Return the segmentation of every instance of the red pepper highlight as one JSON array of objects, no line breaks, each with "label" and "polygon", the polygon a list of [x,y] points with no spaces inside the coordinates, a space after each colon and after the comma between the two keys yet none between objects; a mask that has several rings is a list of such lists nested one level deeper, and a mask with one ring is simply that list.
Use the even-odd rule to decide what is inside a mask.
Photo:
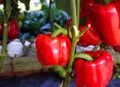
[{"label": "red pepper highlight", "polygon": [[115,45],[117,46],[113,46],[113,50],[116,52],[120,52],[120,45]]},{"label": "red pepper highlight", "polygon": [[82,59],[79,58],[75,60],[74,64],[75,76],[74,80],[75,80],[76,87],[105,87],[108,83],[110,80],[112,76],[113,70],[113,62],[112,57],[110,53],[105,51],[99,50],[100,51],[92,52],[94,51],[86,52],[86,53],[95,59],[93,60],[95,61],[86,61]]},{"label": "red pepper highlight", "polygon": [[0,2],[1,4],[3,0],[0,0]]},{"label": "red pepper highlight", "polygon": [[107,45],[114,46],[119,45],[120,43],[120,8],[119,4],[113,3],[109,3],[111,4],[104,5],[96,4],[93,9],[92,14],[92,19],[94,27],[96,32],[99,36],[102,42]]},{"label": "red pepper highlight", "polygon": [[[95,46],[101,43],[101,41],[99,37],[94,30],[93,24],[92,23],[90,19],[85,16],[87,15],[82,15],[85,13],[81,13],[81,16],[86,19],[86,21],[85,25],[79,26],[79,30],[81,31],[88,25],[90,25],[90,29],[89,29],[85,32],[83,36],[80,37],[80,39],[77,44],[81,46],[85,46],[84,47],[91,45]],[[66,29],[68,29],[72,21],[72,19],[70,19],[66,24]]]},{"label": "red pepper highlight", "polygon": [[95,46],[101,43],[101,40],[100,39],[94,30],[94,28],[91,22],[91,20],[87,19],[86,20],[86,24],[83,26],[80,26],[79,29],[81,31],[86,27],[84,26],[90,25],[91,25],[89,29],[86,31],[82,37],[80,37],[80,39],[78,43],[78,45],[85,46],[85,47],[91,45]]},{"label": "red pepper highlight", "polygon": [[8,27],[8,38],[13,39],[20,37],[19,36],[19,29],[17,20],[11,20]]},{"label": "red pepper highlight", "polygon": [[[17,20],[11,20],[8,25],[8,38],[13,39],[20,37],[19,36],[19,29]],[[0,25],[0,35],[3,35],[4,25],[2,22]]]},{"label": "red pepper highlight", "polygon": [[88,14],[92,13],[91,12],[92,7],[96,4],[95,1],[96,0],[82,0],[81,3],[81,11],[86,13]]},{"label": "red pepper highlight", "polygon": [[71,42],[67,36],[65,35],[59,35],[56,37],[49,37],[51,36],[47,34],[45,35],[41,34],[37,36],[36,40],[35,44],[36,42],[36,48],[38,61],[43,65],[47,66],[50,65],[54,65],[52,66],[57,65],[65,66],[68,62],[70,55],[71,46]]}]

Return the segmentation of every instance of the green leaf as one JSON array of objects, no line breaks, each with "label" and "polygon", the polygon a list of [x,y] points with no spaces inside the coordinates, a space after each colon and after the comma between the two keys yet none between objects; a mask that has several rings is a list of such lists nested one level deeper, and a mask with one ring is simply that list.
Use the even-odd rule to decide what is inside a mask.
[{"label": "green leaf", "polygon": [[46,1],[44,0],[40,0],[41,3],[44,3]]}]

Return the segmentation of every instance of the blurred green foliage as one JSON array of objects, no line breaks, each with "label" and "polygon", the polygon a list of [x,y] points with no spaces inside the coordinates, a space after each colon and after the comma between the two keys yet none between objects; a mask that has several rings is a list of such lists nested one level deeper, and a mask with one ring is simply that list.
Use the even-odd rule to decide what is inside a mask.
[{"label": "blurred green foliage", "polygon": [[27,37],[28,38],[35,38],[38,34],[52,32],[55,28],[53,24],[56,23],[58,23],[60,26],[65,27],[66,22],[67,22],[70,17],[66,12],[57,8],[55,2],[52,0],[51,1],[49,4],[44,0],[40,0],[41,5],[41,9],[38,11],[28,11],[24,12],[25,18],[23,22],[22,20],[22,26],[20,30],[21,30],[23,40],[25,38],[27,38],[23,35],[26,35]]},{"label": "blurred green foliage", "polygon": [[[18,0],[23,3],[24,3],[26,7],[26,11],[22,12],[20,12],[20,8],[18,8],[18,2],[17,4],[16,0],[7,0],[10,1],[7,5],[7,9],[5,10],[9,10],[11,8],[12,11],[8,11],[7,13],[9,16],[9,20],[13,19],[17,19],[18,21],[18,22],[20,29],[20,38],[25,39],[35,38],[38,34],[44,34],[50,32],[52,32],[55,28],[53,24],[56,23],[58,23],[60,26],[65,27],[66,22],[67,22],[70,17],[67,12],[56,7],[56,2],[55,4],[54,0],[50,0],[50,3],[47,3],[46,0],[40,0],[41,8],[40,10],[34,11],[29,11],[29,6],[28,6],[30,2],[30,0]],[[0,10],[0,22],[3,22],[4,14],[4,10]]]}]

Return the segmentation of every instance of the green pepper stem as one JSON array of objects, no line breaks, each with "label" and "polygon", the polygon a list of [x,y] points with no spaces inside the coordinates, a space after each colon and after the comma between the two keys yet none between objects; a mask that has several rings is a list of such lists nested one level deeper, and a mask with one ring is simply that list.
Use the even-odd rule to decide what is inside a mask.
[{"label": "green pepper stem", "polygon": [[62,34],[67,35],[68,33],[68,31],[67,30],[63,28],[59,25],[56,23],[53,24],[58,28],[52,32],[51,37],[55,37],[59,35],[60,34]]},{"label": "green pepper stem", "polygon": [[66,29],[62,28],[58,28],[60,29],[55,30],[52,32],[51,37],[55,37],[61,34],[67,35],[67,33],[68,33]]},{"label": "green pepper stem", "polygon": [[55,23],[53,24],[58,28],[62,28],[59,24]]},{"label": "green pepper stem", "polygon": [[110,0],[104,0],[105,5],[106,4],[109,4],[110,2]]},{"label": "green pepper stem", "polygon": [[79,20],[80,14],[80,0],[77,0],[76,2],[77,6],[76,8],[77,12],[76,10],[77,14],[76,13],[77,16],[77,27],[79,27],[79,23],[80,19]]},{"label": "green pepper stem", "polygon": [[85,32],[89,29],[90,29],[91,25],[89,24],[86,26],[85,27],[80,33],[80,37],[84,35]]},{"label": "green pepper stem", "polygon": [[93,61],[94,59],[89,55],[85,53],[76,53],[74,57],[75,59],[78,58],[84,59],[89,61]]}]

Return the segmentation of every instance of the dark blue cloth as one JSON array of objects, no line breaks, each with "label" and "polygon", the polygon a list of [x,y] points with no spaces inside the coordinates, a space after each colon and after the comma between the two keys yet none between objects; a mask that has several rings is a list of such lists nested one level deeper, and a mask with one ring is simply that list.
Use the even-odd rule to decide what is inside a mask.
[{"label": "dark blue cloth", "polygon": [[[16,77],[9,79],[5,79],[7,80],[0,79],[0,87],[58,87],[60,84],[62,80],[61,78],[60,80],[60,78],[56,76],[51,73],[44,73],[42,74],[35,74],[27,76],[21,77],[17,78],[19,77],[15,78]],[[117,80],[111,80],[107,86],[108,87],[120,87],[120,79],[115,79]],[[72,80],[69,87],[75,87],[74,81]]]},{"label": "dark blue cloth", "polygon": [[107,86],[108,87],[120,87],[120,79],[115,79],[117,80],[111,80]]}]

